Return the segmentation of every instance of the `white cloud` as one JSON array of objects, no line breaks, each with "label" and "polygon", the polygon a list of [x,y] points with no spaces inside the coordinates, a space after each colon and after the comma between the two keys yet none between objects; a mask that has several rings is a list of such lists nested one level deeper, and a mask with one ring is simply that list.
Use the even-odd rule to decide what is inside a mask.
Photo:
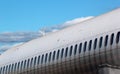
[{"label": "white cloud", "polygon": [[5,33],[0,33],[0,43],[7,43],[20,42],[25,42],[38,37],[40,36],[40,33],[36,32],[9,32]]},{"label": "white cloud", "polygon": [[46,27],[39,30],[41,31],[38,31],[44,35],[46,35],[46,34],[51,32],[55,32],[62,29],[70,26],[73,25],[77,24],[90,19],[95,17],[91,16],[87,16],[89,17],[83,17],[74,19],[66,22],[62,24],[53,26],[51,27]]},{"label": "white cloud", "polygon": [[0,47],[0,51],[4,51],[11,47],[11,45],[5,45]]},{"label": "white cloud", "polygon": [[67,26],[77,24],[87,20],[93,18],[93,16],[88,16],[90,17],[83,17],[74,19],[70,21],[65,22],[63,25],[63,26]]},{"label": "white cloud", "polygon": [[19,44],[24,43],[22,42],[27,42],[28,41],[36,38],[41,36],[39,32],[3,32],[5,33],[0,33],[0,54],[7,50],[8,49]]},{"label": "white cloud", "polygon": [[24,43],[17,43],[13,44],[6,44],[1,46],[0,49],[0,54],[4,52],[12,47],[17,46],[22,44]]},{"label": "white cloud", "polygon": [[76,19],[71,20],[59,25],[51,26],[53,27],[48,27],[40,29],[40,31],[38,32],[10,32],[0,33],[0,44],[2,43],[4,45],[0,45],[0,54],[1,53],[14,46],[16,46],[16,43],[18,46],[19,42],[21,45],[21,41],[23,44],[23,42],[27,42],[28,41],[36,38],[39,37],[46,35],[48,33],[55,32],[67,27],[71,26],[72,25],[80,23],[89,19],[93,18],[93,16],[89,16],[89,17],[76,18]]}]

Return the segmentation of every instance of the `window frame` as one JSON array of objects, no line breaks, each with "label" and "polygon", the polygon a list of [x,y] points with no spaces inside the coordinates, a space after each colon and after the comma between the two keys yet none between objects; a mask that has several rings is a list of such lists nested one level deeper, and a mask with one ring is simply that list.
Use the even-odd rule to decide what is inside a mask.
[{"label": "window frame", "polygon": [[103,43],[103,37],[100,37],[99,42],[99,48],[101,48]]},{"label": "window frame", "polygon": [[16,71],[17,67],[17,63],[15,63],[14,71]]},{"label": "window frame", "polygon": [[41,64],[40,63],[40,60],[41,56],[40,55],[38,56],[37,65]]},{"label": "window frame", "polygon": [[51,60],[52,52],[50,52],[49,55],[49,63]]},{"label": "window frame", "polygon": [[42,54],[41,60],[41,64],[45,63],[44,62],[44,54]]},{"label": "window frame", "polygon": [[58,50],[57,53],[57,61],[59,58],[60,50]]},{"label": "window frame", "polygon": [[65,53],[65,57],[67,57],[68,53],[68,47],[66,47]]},{"label": "window frame", "polygon": [[78,54],[77,53],[77,50],[78,46],[77,43],[74,48],[74,55]]},{"label": "window frame", "polygon": [[79,46],[79,55],[82,51],[82,43],[80,43]]},{"label": "window frame", "polygon": [[120,32],[117,32],[116,39],[116,44],[118,44],[120,40]]},{"label": "window frame", "polygon": [[48,53],[46,53],[45,56],[45,64],[47,61],[48,57]]},{"label": "window frame", "polygon": [[24,70],[26,67],[27,61],[25,59],[24,62]]},{"label": "window frame", "polygon": [[30,60],[29,58],[27,61],[27,68],[29,68]]},{"label": "window frame", "polygon": [[108,42],[109,36],[107,35],[106,34],[105,38],[104,42],[105,40],[104,44],[105,48],[108,44]]},{"label": "window frame", "polygon": [[61,60],[63,58],[64,50],[64,48],[62,48],[61,53]]},{"label": "window frame", "polygon": [[110,45],[113,45],[114,41],[114,33],[112,33],[110,39]]},{"label": "window frame", "polygon": [[56,60],[55,59],[56,51],[53,52],[52,61]]},{"label": "window frame", "polygon": [[35,56],[34,59],[34,67],[36,64],[37,60],[37,56]]},{"label": "window frame", "polygon": [[8,64],[6,67],[6,72],[8,72]]},{"label": "window frame", "polygon": [[87,41],[85,41],[84,44],[83,51],[86,52],[87,46]]},{"label": "window frame", "polygon": [[24,69],[23,68],[23,61],[21,61],[20,66],[20,70]]},{"label": "window frame", "polygon": [[88,50],[91,51],[92,47],[92,40],[89,41]]},{"label": "window frame", "polygon": [[94,50],[96,50],[97,46],[97,38],[95,38],[94,43]]},{"label": "window frame", "polygon": [[71,44],[69,56],[72,56],[73,48],[73,46]]}]

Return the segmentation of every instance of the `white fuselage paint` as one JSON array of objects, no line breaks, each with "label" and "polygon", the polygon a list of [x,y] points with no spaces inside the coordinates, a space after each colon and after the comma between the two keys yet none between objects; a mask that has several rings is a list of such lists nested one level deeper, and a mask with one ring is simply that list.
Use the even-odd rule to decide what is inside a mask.
[{"label": "white fuselage paint", "polygon": [[[98,42],[97,49],[95,50],[92,49],[94,49],[92,46],[91,51],[88,51],[88,44],[87,44],[86,51],[86,52],[83,51],[83,49],[79,55],[78,51],[77,49],[77,53],[76,57],[72,55],[71,59],[74,59],[78,57],[87,58],[86,55],[98,54],[100,52],[102,53],[102,50],[100,50],[99,49],[98,47],[99,43],[99,39],[102,35],[103,37],[103,42],[104,44],[104,39],[107,34],[108,34],[110,38],[110,36],[113,32],[115,34],[115,38],[118,31],[119,33],[120,29],[120,8],[108,13],[88,20],[74,25],[65,29],[52,33],[51,33],[40,38],[38,38],[23,44],[12,48],[5,52],[1,55],[0,56],[0,67],[3,67],[7,65],[17,63],[25,60],[30,59],[33,57],[38,56],[44,54],[44,57],[47,52],[49,54],[51,52],[56,51],[56,55],[58,48],[61,51],[63,47],[64,49],[69,46],[68,51],[68,56],[69,56],[70,48],[72,44],[74,49],[74,45],[77,44],[82,43],[84,46],[84,42],[87,41],[87,43],[92,40],[94,44],[94,39],[97,38],[98,38]],[[60,63],[62,61],[69,60],[69,57],[65,58],[64,56],[64,59],[60,59],[60,56],[59,59],[49,63],[48,61],[45,63],[43,63],[42,67],[47,65],[52,64]],[[108,47],[102,47],[103,51],[108,48],[108,49],[112,47],[110,46]],[[90,57],[89,58],[90,59],[84,59],[86,60],[95,59]],[[99,62],[99,60],[100,59],[96,58],[96,62]],[[93,53],[97,51],[98,50],[100,51],[99,52],[97,53]],[[34,67],[37,68],[41,68],[39,67]],[[16,74],[18,73],[14,73],[12,74]],[[58,73],[54,73],[52,74],[56,74]],[[119,44],[118,48],[120,46]],[[114,47],[112,48],[117,48],[115,47]],[[34,70],[34,68],[31,69]],[[104,56],[100,56],[102,57]],[[102,59],[104,58],[100,58]],[[87,61],[83,61],[85,62]],[[45,74],[47,74],[46,72]]]}]

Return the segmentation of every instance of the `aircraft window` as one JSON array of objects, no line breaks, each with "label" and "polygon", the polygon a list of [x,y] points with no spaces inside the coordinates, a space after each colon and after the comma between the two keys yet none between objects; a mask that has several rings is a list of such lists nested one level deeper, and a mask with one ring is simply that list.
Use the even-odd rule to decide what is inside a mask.
[{"label": "aircraft window", "polygon": [[1,66],[0,68],[0,74],[1,74]]},{"label": "aircraft window", "polygon": [[6,67],[4,65],[3,70],[3,74],[4,74],[5,71],[6,73],[5,69]]},{"label": "aircraft window", "polygon": [[16,71],[16,69],[17,63],[15,63],[14,71]]},{"label": "aircraft window", "polygon": [[5,72],[7,73],[8,71],[8,66],[7,64]]},{"label": "aircraft window", "polygon": [[13,63],[11,66],[11,73],[13,69]]},{"label": "aircraft window", "polygon": [[1,72],[0,70],[1,74],[3,74],[3,67],[1,67]]},{"label": "aircraft window", "polygon": [[5,70],[4,74],[7,72],[7,66],[5,66],[4,72]]},{"label": "aircraft window", "polygon": [[3,70],[3,67],[1,67],[1,69],[0,73],[2,74]]},{"label": "aircraft window", "polygon": [[4,65],[3,70],[3,74],[6,72],[5,69],[6,67]]},{"label": "aircraft window", "polygon": [[4,66],[4,73],[2,74],[5,74],[6,70],[6,66]]},{"label": "aircraft window", "polygon": [[61,58],[63,58],[64,48],[62,48],[61,54]]},{"label": "aircraft window", "polygon": [[4,67],[6,66],[2,67],[1,66],[2,70],[1,69],[0,74],[4,74],[4,69],[5,71]]},{"label": "aircraft window", "polygon": [[103,46],[107,46],[108,42],[108,35],[106,35],[105,40],[105,45]]},{"label": "aircraft window", "polygon": [[17,68],[19,71],[19,67],[20,63],[19,61]]},{"label": "aircraft window", "polygon": [[1,66],[0,74],[2,74],[2,68]]},{"label": "aircraft window", "polygon": [[3,67],[1,67],[1,72],[0,70],[1,74],[3,74]]},{"label": "aircraft window", "polygon": [[11,69],[11,63],[9,66],[9,73]]},{"label": "aircraft window", "polygon": [[6,67],[6,73],[8,69],[8,64]]},{"label": "aircraft window", "polygon": [[57,59],[59,59],[59,55],[60,51],[59,49],[57,52]]},{"label": "aircraft window", "polygon": [[67,46],[65,53],[65,57],[67,57],[68,49],[68,48]]},{"label": "aircraft window", "polygon": [[116,38],[116,42],[118,45],[120,38],[120,32],[118,32]]},{"label": "aircraft window", "polygon": [[92,40],[90,40],[89,43],[89,47],[88,48],[90,52],[92,45]]},{"label": "aircraft window", "polygon": [[1,73],[2,69],[2,66],[0,69],[0,74],[3,74]]},{"label": "aircraft window", "polygon": [[31,58],[30,66],[32,66],[33,62],[33,58]]},{"label": "aircraft window", "polygon": [[2,74],[2,66],[0,72]]},{"label": "aircraft window", "polygon": [[43,53],[41,60],[41,65],[43,63],[44,55]]},{"label": "aircraft window", "polygon": [[4,74],[5,66],[3,68],[3,74]]},{"label": "aircraft window", "polygon": [[94,49],[96,49],[97,45],[97,37],[94,42]]},{"label": "aircraft window", "polygon": [[74,50],[74,55],[76,55],[77,51],[77,45],[76,43]]},{"label": "aircraft window", "polygon": [[49,54],[49,63],[51,61],[51,57],[52,53],[51,51]]},{"label": "aircraft window", "polygon": [[100,49],[102,46],[103,37],[100,37],[99,46]]},{"label": "aircraft window", "polygon": [[3,74],[4,70],[4,66],[2,72],[2,74]]},{"label": "aircraft window", "polygon": [[38,60],[37,64],[39,64],[40,60],[40,56],[38,56]]},{"label": "aircraft window", "polygon": [[36,64],[37,56],[36,58],[35,56],[34,61],[34,67]]},{"label": "aircraft window", "polygon": [[84,53],[86,51],[87,45],[87,40],[84,44]]},{"label": "aircraft window", "polygon": [[0,74],[2,74],[2,70],[3,68],[1,66]]},{"label": "aircraft window", "polygon": [[72,54],[73,46],[71,46],[70,49],[70,55],[69,53],[70,57]]},{"label": "aircraft window", "polygon": [[0,74],[2,74],[2,68],[3,70],[2,66],[1,69]]},{"label": "aircraft window", "polygon": [[53,59],[52,59],[54,62],[56,52],[54,50],[53,55]]},{"label": "aircraft window", "polygon": [[5,73],[4,74],[7,72],[7,66],[5,66]]},{"label": "aircraft window", "polygon": [[7,73],[7,67],[9,66],[5,66],[5,73]]},{"label": "aircraft window", "polygon": [[5,66],[5,73],[3,74],[7,73],[7,67],[9,66]]},{"label": "aircraft window", "polygon": [[46,52],[45,61],[46,64],[47,60],[48,54]]},{"label": "aircraft window", "polygon": [[4,67],[2,67],[2,71],[1,69],[0,74],[4,74]]},{"label": "aircraft window", "polygon": [[30,59],[28,59],[27,64],[27,68],[29,68]]},{"label": "aircraft window", "polygon": [[2,74],[3,67],[1,67],[1,69],[0,74]]},{"label": "aircraft window", "polygon": [[114,34],[112,34],[111,37],[110,41],[110,45],[112,45],[114,40]]},{"label": "aircraft window", "polygon": [[5,73],[4,74],[7,72],[7,66],[5,66],[5,71],[4,69]]},{"label": "aircraft window", "polygon": [[4,74],[5,70],[5,65],[3,68],[3,74]]},{"label": "aircraft window", "polygon": [[15,71],[14,70],[14,64],[12,64],[11,72]]},{"label": "aircraft window", "polygon": [[79,53],[81,53],[82,47],[82,43],[80,43],[79,46]]},{"label": "aircraft window", "polygon": [[3,74],[4,74],[5,66],[3,68]]},{"label": "aircraft window", "polygon": [[26,66],[26,59],[24,62],[24,70]]},{"label": "aircraft window", "polygon": [[4,74],[4,66],[3,69],[2,74]]},{"label": "aircraft window", "polygon": [[23,64],[23,60],[21,63],[21,68],[20,68],[22,71]]},{"label": "aircraft window", "polygon": [[1,73],[2,74],[3,74],[3,68],[2,66]]}]

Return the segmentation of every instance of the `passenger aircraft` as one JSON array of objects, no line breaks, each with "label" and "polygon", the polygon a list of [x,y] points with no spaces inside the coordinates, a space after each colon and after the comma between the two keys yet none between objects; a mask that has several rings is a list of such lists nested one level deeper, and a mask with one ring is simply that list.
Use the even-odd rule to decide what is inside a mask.
[{"label": "passenger aircraft", "polygon": [[116,66],[120,66],[120,8],[117,9],[110,12],[94,18],[88,20],[81,23],[76,24],[72,26],[56,32],[55,33],[51,33],[40,38],[38,38],[18,46],[12,48],[0,55],[0,74],[97,74],[97,69],[98,69],[100,65],[107,64]]}]

